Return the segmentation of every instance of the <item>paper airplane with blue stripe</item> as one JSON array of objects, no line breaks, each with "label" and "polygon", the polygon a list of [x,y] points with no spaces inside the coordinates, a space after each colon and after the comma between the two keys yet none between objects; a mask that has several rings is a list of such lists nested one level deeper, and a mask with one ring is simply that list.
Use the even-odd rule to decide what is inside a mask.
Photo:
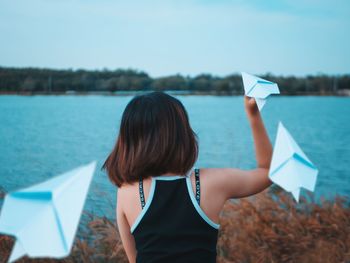
[{"label": "paper airplane with blue stripe", "polygon": [[62,258],[68,256],[70,252],[78,226],[90,183],[92,179],[96,165],[96,161],[87,165],[82,166],[39,184],[23,189],[9,193],[5,197],[0,217],[0,233],[11,235],[16,237],[16,241],[8,262],[12,262],[27,254],[30,257],[43,257]]},{"label": "paper airplane with blue stripe", "polygon": [[266,102],[267,97],[272,94],[279,94],[280,92],[277,84],[273,82],[263,79],[247,73],[243,72],[242,71],[242,76],[245,93],[246,96],[254,98],[258,107],[259,111],[261,111]]},{"label": "paper airplane with blue stripe", "polygon": [[314,191],[318,174],[318,170],[301,149],[280,121],[278,128],[269,174],[270,180],[292,194],[296,201],[299,201],[300,189],[302,187],[311,191]]}]

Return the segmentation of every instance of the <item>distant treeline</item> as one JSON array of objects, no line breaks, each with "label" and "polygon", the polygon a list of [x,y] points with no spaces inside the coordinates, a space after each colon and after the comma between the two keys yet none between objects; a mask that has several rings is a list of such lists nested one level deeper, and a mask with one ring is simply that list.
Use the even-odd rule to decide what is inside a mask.
[{"label": "distant treeline", "polygon": [[[140,71],[130,69],[104,70],[61,70],[34,68],[14,68],[0,67],[0,93],[55,93],[78,92],[114,92],[123,91],[172,90],[199,93],[236,94],[243,94],[242,80],[240,74],[234,74],[223,77],[219,77],[208,74],[201,74],[193,77],[178,75],[155,78],[150,77],[147,73]],[[322,95],[331,95],[348,94],[350,89],[350,74],[338,76],[319,75],[302,77],[286,76],[276,76],[267,74],[259,76],[278,83],[282,94],[289,95],[309,94]]]}]

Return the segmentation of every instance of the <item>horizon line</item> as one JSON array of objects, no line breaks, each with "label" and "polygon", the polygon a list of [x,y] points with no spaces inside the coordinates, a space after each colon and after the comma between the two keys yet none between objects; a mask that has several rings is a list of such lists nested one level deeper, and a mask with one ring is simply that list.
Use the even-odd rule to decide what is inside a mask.
[{"label": "horizon line", "polygon": [[[194,78],[198,76],[205,75],[210,75],[213,77],[224,78],[235,75],[241,75],[241,71],[233,71],[227,74],[218,74],[207,72],[203,72],[196,74],[187,74],[178,72],[170,74],[156,76],[152,75],[145,70],[140,69],[131,67],[127,67],[111,68],[107,67],[97,68],[72,67],[51,67],[39,66],[41,67],[35,66],[8,66],[0,65],[0,69],[28,69],[46,70],[59,71],[74,71],[72,72],[80,71],[99,71],[97,72],[109,71],[111,72],[119,70],[126,70],[124,71],[130,70],[146,74],[151,78],[161,78],[175,76],[180,76],[190,78]],[[312,77],[318,77],[322,76],[333,77],[337,77],[350,76],[350,72],[348,73],[338,73],[334,74],[321,72],[304,74],[292,74],[294,73],[286,74],[276,74],[272,72],[258,73],[250,73],[251,74],[261,76],[269,76],[286,78],[291,77],[303,78]]]}]

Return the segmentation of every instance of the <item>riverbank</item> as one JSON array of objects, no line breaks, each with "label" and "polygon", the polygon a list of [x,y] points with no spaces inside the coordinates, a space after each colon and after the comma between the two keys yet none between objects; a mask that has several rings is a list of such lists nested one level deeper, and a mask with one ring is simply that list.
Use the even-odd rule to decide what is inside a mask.
[{"label": "riverbank", "polygon": [[[20,68],[0,67],[0,91],[5,92],[17,92],[22,94],[31,93],[39,94],[70,93],[79,93],[92,92],[115,93],[119,94],[125,92],[131,93],[155,90],[162,91],[167,91],[196,94],[200,95],[213,94],[238,95],[243,93],[243,85],[241,73],[235,72],[225,76],[219,76],[208,73],[204,73],[193,76],[177,74],[167,76],[153,77],[143,71],[131,69],[119,69],[113,70],[105,69],[101,70],[69,69],[33,68]],[[316,75],[295,76],[289,75],[259,74],[260,77],[276,83],[280,86],[282,96],[283,95],[350,95],[350,74],[325,75],[320,73]]]},{"label": "riverbank", "polygon": [[[236,202],[226,202],[220,221],[220,229],[217,250],[218,255],[217,262],[221,263],[232,262],[350,262],[350,201],[348,197],[338,197],[333,200],[324,200],[317,204],[310,198],[303,198],[297,205],[290,195],[274,187],[270,191],[259,194],[252,198],[241,199]],[[30,260],[26,257],[17,263],[32,262],[62,262],[66,263],[79,262],[127,262],[127,261],[115,223],[108,219],[90,214],[85,214],[81,224],[86,226],[75,242],[71,254],[68,258],[60,260],[40,259]],[[12,248],[14,241],[11,237],[0,235],[0,262],[5,262]]]}]

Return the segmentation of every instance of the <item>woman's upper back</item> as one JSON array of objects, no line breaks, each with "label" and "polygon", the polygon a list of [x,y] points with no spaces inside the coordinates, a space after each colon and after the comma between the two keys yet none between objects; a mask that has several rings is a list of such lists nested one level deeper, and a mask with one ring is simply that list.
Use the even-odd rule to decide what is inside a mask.
[{"label": "woman's upper back", "polygon": [[[164,175],[147,179],[139,183],[128,186],[123,189],[121,194],[123,198],[123,209],[130,227],[130,230],[134,237],[137,251],[137,262],[215,262],[216,254],[216,246],[218,230],[219,226],[216,222],[215,210],[221,210],[220,208],[214,209],[210,209],[211,204],[208,201],[208,193],[211,191],[206,186],[208,184],[204,171],[199,177],[192,174],[188,176],[170,176]],[[201,208],[206,207],[207,212]]]},{"label": "woman's upper back", "polygon": [[[155,209],[152,213],[152,219],[148,222],[154,222],[152,227],[148,227],[152,233],[156,234],[156,229],[161,223],[176,230],[176,234],[182,238],[174,240],[170,243],[171,238],[163,244],[170,246],[174,244],[181,247],[181,243],[186,244],[186,233],[195,234],[200,237],[194,230],[197,226],[205,224],[206,230],[201,226],[198,228],[205,232],[210,232],[214,229],[212,225],[217,225],[220,213],[226,201],[231,198],[238,198],[248,196],[261,191],[268,182],[266,179],[267,170],[260,168],[246,171],[232,168],[209,168],[205,169],[200,169],[200,186],[201,190],[200,201],[200,206],[197,206],[191,197],[196,191],[194,173],[187,177],[175,180],[171,183],[167,184],[167,180],[160,180],[160,178],[171,178],[170,176],[164,175],[159,177],[147,178],[143,180],[143,187],[145,203],[150,206],[155,203],[155,208],[160,205],[153,201],[160,202],[165,199],[165,209]],[[139,183],[136,182],[132,184],[125,184],[118,190],[117,209],[118,226],[122,236],[124,246],[129,256],[131,255],[131,261],[134,261],[133,256],[139,253],[139,251],[135,254],[132,250],[139,250],[142,245],[139,241],[146,242],[151,239],[145,238],[146,235],[140,238],[137,234],[132,237],[131,230],[137,231],[137,227],[141,231],[142,219],[138,224],[137,221],[148,215],[147,210],[142,210],[141,206],[139,188]],[[196,212],[195,228],[191,228],[187,226],[182,229],[188,229],[181,234],[182,228],[177,225],[178,223],[166,219],[165,214],[172,219],[176,219],[184,213],[174,213],[185,205],[192,208],[185,210],[187,211]],[[152,185],[156,186],[153,193]],[[212,241],[207,243],[212,247]],[[155,198],[156,192],[159,192]],[[172,204],[168,208],[168,204]]]}]

